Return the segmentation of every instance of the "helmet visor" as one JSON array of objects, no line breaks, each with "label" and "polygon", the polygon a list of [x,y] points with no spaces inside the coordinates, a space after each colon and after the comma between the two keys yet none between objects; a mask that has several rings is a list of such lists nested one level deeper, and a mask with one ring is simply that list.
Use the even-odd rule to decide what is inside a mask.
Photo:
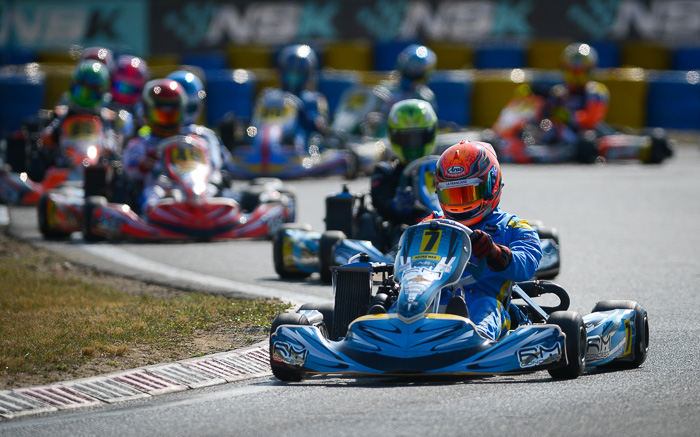
[{"label": "helmet visor", "polygon": [[148,120],[157,125],[162,126],[175,126],[181,123],[183,114],[180,106],[164,106],[166,107],[152,108],[148,108],[146,116]]},{"label": "helmet visor", "polygon": [[91,86],[84,84],[74,84],[71,90],[71,97],[74,102],[85,107],[93,107],[102,101],[103,92],[100,88]]},{"label": "helmet visor", "polygon": [[438,182],[437,187],[437,194],[439,202],[443,205],[450,206],[462,206],[491,197],[493,190],[493,180],[490,173],[485,180],[475,178],[452,181]]},{"label": "helmet visor", "polygon": [[140,97],[142,89],[131,83],[129,81],[116,79],[113,83],[112,87],[114,92],[120,94],[120,95],[131,96],[135,95]]},{"label": "helmet visor", "polygon": [[434,126],[418,129],[391,129],[389,133],[390,139],[393,144],[401,148],[407,161],[410,162],[423,156],[427,153],[425,149],[427,145],[432,145],[436,137],[436,130]]}]

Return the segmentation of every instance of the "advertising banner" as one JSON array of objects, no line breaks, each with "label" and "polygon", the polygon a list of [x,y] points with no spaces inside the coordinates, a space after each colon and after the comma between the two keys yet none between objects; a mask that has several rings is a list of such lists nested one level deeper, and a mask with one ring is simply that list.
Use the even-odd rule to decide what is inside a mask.
[{"label": "advertising banner", "polygon": [[19,48],[40,51],[61,50],[76,45],[84,47],[102,45],[112,48],[119,48],[137,55],[145,55],[148,50],[149,39],[147,21],[148,4],[144,1],[121,0],[91,1],[72,0],[44,1],[25,0],[17,1],[0,0],[0,47],[6,49]]},{"label": "advertising banner", "polygon": [[363,38],[372,40],[417,39],[425,41],[460,42],[467,43],[503,39],[562,38],[580,40],[618,40],[633,39],[674,42],[697,41],[700,36],[700,1],[692,0],[474,0],[418,0],[364,0],[240,1],[211,0],[206,2],[179,0],[152,0],[150,18],[151,52],[177,52],[215,49],[230,44],[273,44],[299,40],[330,40]]}]

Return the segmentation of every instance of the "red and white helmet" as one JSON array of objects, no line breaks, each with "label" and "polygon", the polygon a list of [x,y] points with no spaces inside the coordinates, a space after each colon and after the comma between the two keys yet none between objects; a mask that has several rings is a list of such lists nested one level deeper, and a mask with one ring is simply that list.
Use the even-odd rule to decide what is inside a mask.
[{"label": "red and white helmet", "polygon": [[140,101],[143,89],[148,79],[148,72],[146,63],[142,58],[128,55],[120,55],[117,59],[116,67],[112,75],[112,97],[114,102],[127,106],[131,106]]},{"label": "red and white helmet", "polygon": [[457,221],[465,225],[470,226],[479,222],[496,209],[500,201],[501,189],[503,185],[500,168],[495,151],[489,143],[463,141],[450,147],[443,152],[437,164],[434,176],[438,199],[446,218]]}]

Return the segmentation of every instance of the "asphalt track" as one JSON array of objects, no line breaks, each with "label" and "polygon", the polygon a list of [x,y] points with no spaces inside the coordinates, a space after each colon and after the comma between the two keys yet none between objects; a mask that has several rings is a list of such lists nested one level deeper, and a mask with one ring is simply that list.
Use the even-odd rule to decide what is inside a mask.
[{"label": "asphalt track", "polygon": [[[425,380],[317,377],[296,384],[282,384],[269,376],[112,404],[101,404],[72,411],[49,412],[0,422],[0,435],[175,435],[417,435],[589,435],[682,436],[697,435],[700,428],[700,377],[696,371],[699,352],[698,293],[700,242],[700,152],[697,142],[679,148],[673,160],[656,167],[634,163],[601,165],[503,166],[505,184],[501,206],[525,218],[541,220],[559,230],[562,249],[562,271],[556,281],[570,292],[573,310],[587,314],[598,300],[619,298],[642,302],[649,314],[651,346],[648,358],[641,368],[629,371],[593,371],[574,381],[553,381],[546,372],[488,378]],[[329,287],[320,285],[315,277],[297,282],[280,281],[273,273],[271,244],[267,241],[173,244],[84,244],[77,238],[67,243],[50,243],[49,247],[85,262],[132,276],[231,294],[269,295],[299,299],[331,299]],[[299,220],[322,230],[323,197],[344,182],[339,179],[293,182],[300,203]],[[12,233],[41,245],[31,209],[11,209]],[[366,178],[351,183],[359,190],[368,187]]]}]

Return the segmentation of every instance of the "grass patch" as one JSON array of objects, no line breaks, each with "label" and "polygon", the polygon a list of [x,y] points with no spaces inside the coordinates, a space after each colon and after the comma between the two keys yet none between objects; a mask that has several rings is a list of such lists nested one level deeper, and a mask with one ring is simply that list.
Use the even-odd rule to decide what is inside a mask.
[{"label": "grass patch", "polygon": [[[126,293],[115,289],[108,284],[82,280],[74,275],[56,274],[40,266],[40,259],[0,257],[0,276],[3,280],[0,298],[0,374],[37,374],[50,371],[65,371],[85,364],[98,357],[107,357],[109,365],[114,366],[116,359],[125,355],[134,347],[163,351],[166,356],[178,355],[168,351],[180,348],[194,338],[212,331],[262,329],[269,326],[276,315],[289,307],[278,300],[233,299],[201,293],[189,293],[168,297]],[[201,355],[201,351],[191,350],[189,356]]]}]

